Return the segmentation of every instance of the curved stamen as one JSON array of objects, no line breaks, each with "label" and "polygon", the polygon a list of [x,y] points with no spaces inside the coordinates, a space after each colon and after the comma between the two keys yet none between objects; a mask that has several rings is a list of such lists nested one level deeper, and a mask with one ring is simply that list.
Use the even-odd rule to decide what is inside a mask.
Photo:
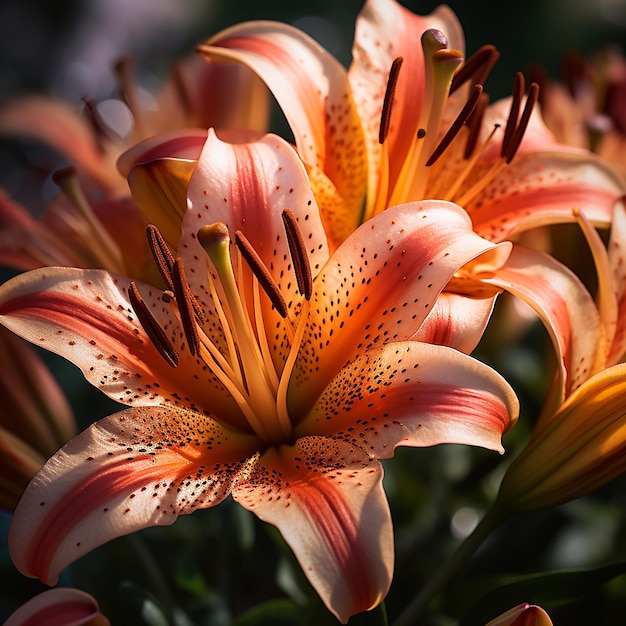
[{"label": "curved stamen", "polygon": [[501,148],[501,156],[506,158],[507,149],[510,144],[517,127],[521,102],[525,89],[525,82],[523,74],[521,72],[517,72],[515,78],[513,91],[510,111],[505,130]]},{"label": "curved stamen", "polygon": [[471,80],[475,83],[483,84],[491,70],[499,59],[500,55],[499,51],[492,44],[487,44],[480,48],[460,66],[453,78],[450,90],[451,94],[467,81]]},{"label": "curved stamen", "polygon": [[403,57],[398,57],[393,60],[389,75],[381,115],[379,131],[379,143],[383,144],[387,138],[391,119],[391,115],[394,97],[400,70],[403,62]]},{"label": "curved stamen", "polygon": [[184,270],[184,264],[181,258],[177,258],[174,263],[172,270],[172,277],[175,297],[179,312],[185,336],[187,340],[189,349],[194,356],[198,356],[199,346],[199,341],[194,312],[194,298],[186,278]]},{"label": "curved stamen", "polygon": [[175,367],[179,364],[179,356],[177,351],[172,344],[164,330],[153,316],[141,296],[134,281],[130,283],[128,294],[130,303],[141,325],[151,342],[170,366]]},{"label": "curved stamen", "polygon": [[482,92],[466,124],[469,130],[464,156],[466,160],[470,158],[474,152],[479,138],[486,109],[489,103],[489,94]]},{"label": "curved stamen", "polygon": [[530,85],[528,95],[522,115],[513,135],[510,139],[509,144],[504,155],[507,164],[511,162],[515,155],[521,143],[523,137],[528,126],[533,109],[538,100],[539,94],[539,86],[535,83]]},{"label": "curved stamen", "polygon": [[235,242],[241,254],[256,277],[259,283],[267,295],[277,311],[283,318],[287,318],[288,312],[287,305],[275,281],[264,263],[256,251],[245,236],[241,230],[235,231]]},{"label": "curved stamen", "polygon": [[150,249],[158,270],[162,278],[170,291],[174,290],[172,278],[172,270],[175,260],[158,228],[150,223],[146,228],[146,232]]},{"label": "curved stamen", "polygon": [[294,215],[290,210],[286,209],[282,212],[282,217],[286,232],[290,251],[292,258],[298,286],[300,293],[305,296],[305,300],[310,300],[312,293],[312,275],[310,266],[303,237]]},{"label": "curved stamen", "polygon": [[427,168],[433,165],[443,153],[457,135],[462,127],[469,119],[482,93],[483,89],[482,85],[476,84],[467,102],[454,121],[425,164]]}]

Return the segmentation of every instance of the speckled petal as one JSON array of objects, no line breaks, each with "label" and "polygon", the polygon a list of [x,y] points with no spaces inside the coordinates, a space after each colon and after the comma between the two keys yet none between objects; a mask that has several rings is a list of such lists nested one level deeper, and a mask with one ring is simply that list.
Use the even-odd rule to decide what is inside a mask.
[{"label": "speckled petal", "polygon": [[352,231],[360,221],[367,178],[367,160],[362,129],[351,93],[346,70],[325,50],[303,32],[286,24],[271,22],[249,22],[232,27],[215,36],[200,48],[200,52],[210,57],[228,58],[246,64],[260,76],[272,91],[283,111],[292,130],[299,154],[306,163],[325,175],[332,184],[319,189],[321,206],[325,205],[324,192],[334,193],[334,188],[346,206],[339,218],[340,223],[352,218]]},{"label": "speckled petal", "polygon": [[234,482],[239,479],[258,448],[257,438],[225,429],[212,420],[194,412],[171,408],[152,407],[128,409],[99,421],[74,439],[51,458],[30,484],[15,512],[9,531],[9,548],[12,560],[21,572],[53,585],[59,574],[66,566],[94,548],[116,537],[153,525],[169,525],[180,515],[216,505],[229,494]]},{"label": "speckled petal", "polygon": [[110,623],[100,614],[98,604],[92,596],[82,591],[71,588],[57,588],[42,592],[24,604],[17,610],[4,622],[4,626],[60,626],[79,626],[83,625],[96,626],[103,626]]},{"label": "speckled petal", "polygon": [[298,415],[308,411],[331,378],[337,374],[343,365],[372,347],[392,341],[406,340],[417,331],[432,308],[438,295],[456,271],[473,258],[490,251],[503,262],[509,254],[509,243],[498,248],[473,233],[467,214],[456,205],[442,201],[426,201],[421,203],[411,203],[390,208],[364,224],[340,246],[315,280],[308,323],[290,389],[291,414]]},{"label": "speckled petal", "polygon": [[597,308],[582,282],[566,267],[548,255],[522,246],[515,246],[506,264],[491,276],[486,275],[482,278],[485,283],[499,287],[520,298],[532,307],[543,322],[553,342],[559,364],[560,392],[561,401],[597,370],[603,364],[606,348],[605,339]]},{"label": "speckled petal", "polygon": [[412,13],[394,0],[368,0],[357,19],[353,49],[353,61],[349,71],[350,83],[365,134],[369,165],[369,178],[368,201],[374,201],[380,173],[380,146],[378,142],[382,108],[391,66],[395,58],[402,57],[403,61],[395,93],[388,137],[391,187],[398,176],[418,129],[425,93],[425,68],[424,55],[421,44],[421,36],[427,29],[438,29],[446,35],[451,49],[464,50],[464,38],[458,19],[447,6],[440,6],[429,16],[420,16]]},{"label": "speckled petal", "polygon": [[[589,152],[559,144],[545,127],[538,113],[534,112],[516,156],[480,194],[464,205],[472,218],[476,232],[493,241],[501,241],[516,233],[541,225],[574,221],[572,210],[576,208],[583,212],[593,223],[609,225],[614,205],[624,192],[624,187],[617,175],[604,161]],[[472,184],[499,159],[500,142],[494,142],[482,156],[467,184]],[[505,122],[510,103],[506,99],[489,107],[487,118],[484,123],[485,132],[489,132],[495,123]],[[465,186],[458,193],[463,194]]]},{"label": "speckled petal", "polygon": [[382,601],[390,585],[394,562],[392,526],[389,509],[382,486],[383,471],[380,464],[352,446],[323,437],[306,437],[298,440],[294,446],[283,446],[279,449],[271,448],[260,459],[257,467],[248,480],[240,482],[233,490],[233,498],[263,520],[276,526],[294,552],[305,574],[328,608],[345,624],[350,616],[374,607]]},{"label": "speckled petal", "polygon": [[200,361],[189,352],[181,325],[169,306],[160,299],[161,291],[147,285],[138,284],[138,290],[159,323],[165,330],[179,355],[179,367],[171,367],[151,342],[138,321],[127,297],[129,279],[100,270],[83,270],[71,268],[41,268],[14,278],[0,287],[0,323],[37,345],[55,352],[76,364],[90,382],[115,400],[130,405],[154,405],[179,406],[209,412],[236,426],[245,427],[245,421],[233,399]]},{"label": "speckled petal", "polygon": [[369,455],[378,458],[390,458],[397,446],[423,447],[445,443],[458,443],[481,446],[502,452],[501,436],[518,418],[518,401],[513,391],[503,378],[493,370],[480,362],[451,348],[416,342],[400,342],[373,349],[355,361],[345,366],[325,390],[309,414],[297,427],[296,434],[306,433],[332,436],[361,448]]}]

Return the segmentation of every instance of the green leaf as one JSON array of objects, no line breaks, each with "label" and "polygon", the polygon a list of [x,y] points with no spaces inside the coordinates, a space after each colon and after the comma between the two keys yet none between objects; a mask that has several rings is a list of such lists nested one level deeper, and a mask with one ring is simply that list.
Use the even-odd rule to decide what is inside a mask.
[{"label": "green leaf", "polygon": [[467,610],[460,621],[459,626],[482,626],[490,620],[522,602],[528,602],[540,605],[546,609],[574,602],[596,590],[610,581],[626,572],[626,562],[619,562],[610,565],[592,569],[581,569],[545,572],[513,577],[502,578],[492,584],[492,590],[485,594]]},{"label": "green leaf", "polygon": [[277,599],[265,602],[255,606],[248,610],[233,622],[233,626],[296,626],[300,623],[301,609],[288,599]]}]

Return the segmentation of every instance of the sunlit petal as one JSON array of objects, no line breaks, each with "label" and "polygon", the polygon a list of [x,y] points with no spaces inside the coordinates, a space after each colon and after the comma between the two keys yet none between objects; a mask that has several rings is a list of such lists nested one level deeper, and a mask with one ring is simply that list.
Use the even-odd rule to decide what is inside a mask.
[{"label": "sunlit petal", "polygon": [[429,446],[447,442],[482,446],[502,452],[501,436],[515,421],[518,410],[517,399],[507,383],[494,371],[483,364],[453,349],[414,342],[390,343],[371,350],[342,369],[324,391],[310,413],[298,426],[296,433],[319,433],[343,440],[377,458],[390,458],[397,446]]},{"label": "sunlit petal", "polygon": [[83,432],[52,457],[30,484],[15,512],[9,535],[10,557],[21,572],[53,585],[59,574],[67,565],[95,547],[113,538],[151,525],[169,525],[181,514],[216,505],[224,499],[246,465],[246,458],[255,453],[259,443],[254,437],[237,434],[198,414],[171,408],[131,408],[102,420]]},{"label": "sunlit petal", "polygon": [[345,624],[351,615],[376,607],[385,596],[390,584],[394,561],[392,523],[382,484],[383,471],[379,463],[351,446],[325,437],[304,437],[294,445],[271,449],[262,456],[254,474],[233,489],[233,498],[265,521],[277,526],[297,557],[306,576],[331,611]]}]

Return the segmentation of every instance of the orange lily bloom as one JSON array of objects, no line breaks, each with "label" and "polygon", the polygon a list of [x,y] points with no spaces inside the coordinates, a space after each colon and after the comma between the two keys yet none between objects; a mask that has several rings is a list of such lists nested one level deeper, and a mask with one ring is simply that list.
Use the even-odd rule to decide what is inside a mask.
[{"label": "orange lily bloom", "polygon": [[[622,181],[605,163],[587,151],[558,144],[536,112],[537,87],[531,86],[526,98],[522,76],[517,76],[513,97],[490,105],[481,85],[498,55],[487,45],[466,61],[461,27],[450,9],[442,6],[429,16],[417,16],[393,0],[367,0],[356,24],[352,63],[348,71],[306,34],[284,23],[252,22],[236,25],[212,37],[198,49],[208,59],[221,58],[244,64],[254,70],[273,92],[291,127],[297,150],[307,167],[331,243],[334,248],[360,224],[396,203],[434,198],[454,201],[467,211],[478,234],[495,242],[507,241],[536,226],[573,221],[575,206],[597,225],[610,225],[615,203],[625,191]],[[437,304],[429,325],[422,327],[420,339],[428,340],[436,329],[446,328],[449,336],[437,339],[465,352],[472,350],[481,336],[497,294],[506,289],[527,302],[543,320],[554,342],[559,362],[558,398],[562,399],[599,368],[602,328],[592,300],[577,277],[546,253],[517,245],[508,262],[491,273],[472,263],[459,272]],[[586,326],[586,337],[572,330],[582,319]]]},{"label": "orange lily bloom", "polygon": [[8,626],[26,626],[36,624],[40,626],[57,626],[61,624],[76,626],[109,626],[109,620],[100,613],[98,605],[92,596],[84,592],[71,588],[59,588],[45,591],[36,596],[12,613],[4,624]]},{"label": "orange lily bloom", "polygon": [[452,275],[469,260],[482,258],[485,266],[503,264],[511,245],[492,243],[475,235],[465,212],[452,203],[437,201],[407,204],[389,209],[355,231],[332,255],[304,167],[292,147],[274,135],[249,144],[227,144],[211,132],[191,179],[177,258],[172,257],[156,228],[149,228],[151,246],[167,287],[165,291],[101,270],[43,268],[21,275],[0,288],[0,322],[15,332],[74,361],[94,385],[129,408],[96,423],[55,454],[30,484],[15,513],[9,533],[10,555],[19,570],[53,585],[64,567],[105,541],[147,526],[172,524],[178,515],[213,506],[229,496],[280,530],[321,599],[341,621],[379,604],[387,593],[393,570],[392,524],[383,489],[381,459],[392,457],[396,446],[428,446],[451,441],[501,450],[501,435],[517,418],[518,402],[508,384],[489,367],[449,347],[411,340]]},{"label": "orange lily bloom", "polygon": [[49,370],[31,346],[3,328],[0,328],[0,361],[3,365],[0,374],[0,386],[3,402],[0,412],[0,508],[14,510],[27,485],[49,457],[70,439],[75,433],[74,417],[70,405]]},{"label": "orange lily bloom", "polygon": [[526,603],[522,603],[486,624],[485,626],[552,626],[553,622],[548,615],[545,610],[538,606]]}]

